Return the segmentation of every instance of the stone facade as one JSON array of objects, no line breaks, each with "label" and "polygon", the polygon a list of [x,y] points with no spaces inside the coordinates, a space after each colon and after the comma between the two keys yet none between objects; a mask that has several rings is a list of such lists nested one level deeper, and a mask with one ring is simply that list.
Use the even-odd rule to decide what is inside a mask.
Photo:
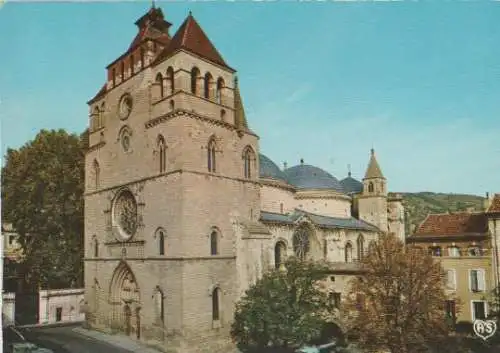
[{"label": "stone facade", "polygon": [[[248,127],[234,71],[225,63],[191,14],[171,39],[161,10],[153,8],[136,23],[141,30],[129,49],[108,67],[108,80],[99,93],[89,103],[89,149],[86,156],[85,231],[85,299],[88,304],[87,320],[90,326],[102,330],[122,332],[171,352],[212,352],[233,350],[229,334],[235,303],[248,287],[266,271],[279,265],[289,255],[325,260],[338,265],[338,277],[331,286],[337,292],[346,292],[347,277],[358,272],[356,262],[380,232],[388,230],[387,192],[384,179],[371,175],[377,183],[383,180],[384,188],[375,194],[367,189],[353,193],[346,190],[336,178],[318,168],[303,163],[283,171],[259,152],[259,138]],[[376,161],[373,152],[368,169]],[[360,215],[359,219],[353,217],[352,211]],[[353,200],[360,197],[359,207]],[[401,200],[392,200],[399,207]]]}]

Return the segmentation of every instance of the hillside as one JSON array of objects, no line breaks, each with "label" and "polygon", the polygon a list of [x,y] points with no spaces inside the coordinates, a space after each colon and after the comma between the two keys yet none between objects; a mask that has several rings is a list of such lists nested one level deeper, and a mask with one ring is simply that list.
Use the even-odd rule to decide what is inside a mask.
[{"label": "hillside", "polygon": [[470,208],[481,212],[483,208],[484,197],[473,195],[453,194],[426,192],[421,192],[417,193],[401,193],[403,196],[403,202],[407,215],[409,227],[418,226],[425,218],[430,213],[439,213],[465,211]]}]

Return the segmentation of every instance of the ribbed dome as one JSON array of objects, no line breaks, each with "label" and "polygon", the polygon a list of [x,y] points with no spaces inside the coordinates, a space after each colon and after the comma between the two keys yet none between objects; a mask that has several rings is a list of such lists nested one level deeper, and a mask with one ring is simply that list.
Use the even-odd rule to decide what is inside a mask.
[{"label": "ribbed dome", "polygon": [[353,178],[349,175],[349,176],[341,180],[340,183],[346,193],[361,193],[363,190],[363,183]]},{"label": "ribbed dome", "polygon": [[270,159],[263,154],[259,154],[259,162],[260,168],[259,173],[261,178],[269,178],[284,181],[286,182],[286,176],[284,172]]},{"label": "ribbed dome", "polygon": [[284,171],[289,183],[300,189],[332,189],[339,192],[344,192],[343,188],[339,181],[333,176],[327,172],[315,166],[305,164],[301,164],[287,169]]}]

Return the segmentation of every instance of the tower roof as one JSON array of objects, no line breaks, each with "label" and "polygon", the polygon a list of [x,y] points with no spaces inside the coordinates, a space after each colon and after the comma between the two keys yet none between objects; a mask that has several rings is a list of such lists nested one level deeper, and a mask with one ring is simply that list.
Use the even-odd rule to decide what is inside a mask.
[{"label": "tower roof", "polygon": [[376,159],[374,150],[373,147],[371,150],[371,154],[368,166],[365,175],[364,179],[380,178],[384,178],[385,179],[383,175],[380,167]]},{"label": "tower roof", "polygon": [[168,32],[171,25],[172,24],[164,20],[164,16],[162,10],[153,6],[148,12],[138,19],[135,23],[139,28],[139,31],[129,47],[129,50],[135,47],[140,43],[146,39],[150,39],[155,40],[165,45],[170,41],[170,36]]},{"label": "tower roof", "polygon": [[188,16],[179,28],[173,37],[170,43],[158,57],[157,62],[162,61],[177,51],[183,49],[219,65],[228,68],[232,71],[235,71],[227,65],[224,60],[190,12]]},{"label": "tower roof", "polygon": [[234,100],[235,116],[235,124],[238,130],[247,130],[248,128],[245,112],[242,100],[239,89],[238,83],[238,79],[236,77],[235,80]]}]

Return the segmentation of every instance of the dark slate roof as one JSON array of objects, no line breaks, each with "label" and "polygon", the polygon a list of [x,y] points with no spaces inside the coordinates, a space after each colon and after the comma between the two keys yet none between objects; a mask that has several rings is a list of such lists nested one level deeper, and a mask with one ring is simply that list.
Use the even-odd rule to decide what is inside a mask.
[{"label": "dark slate roof", "polygon": [[363,190],[363,183],[354,178],[349,175],[349,176],[341,180],[340,183],[346,193],[361,193]]},{"label": "dark slate roof", "polygon": [[301,164],[289,168],[284,171],[288,182],[292,185],[300,189],[332,189],[339,192],[345,192],[339,181],[333,176],[327,172],[317,167],[301,163]]},{"label": "dark slate roof", "polygon": [[260,176],[262,178],[268,178],[285,181],[286,183],[286,176],[282,170],[270,159],[266,156],[262,154],[259,154]]},{"label": "dark slate roof", "polygon": [[306,216],[315,224],[322,227],[329,228],[354,229],[359,230],[378,231],[379,229],[373,225],[353,217],[347,218],[331,217],[312,213],[297,209],[291,214],[281,214],[261,211],[261,221],[264,222],[288,224],[292,224],[302,216]]}]

